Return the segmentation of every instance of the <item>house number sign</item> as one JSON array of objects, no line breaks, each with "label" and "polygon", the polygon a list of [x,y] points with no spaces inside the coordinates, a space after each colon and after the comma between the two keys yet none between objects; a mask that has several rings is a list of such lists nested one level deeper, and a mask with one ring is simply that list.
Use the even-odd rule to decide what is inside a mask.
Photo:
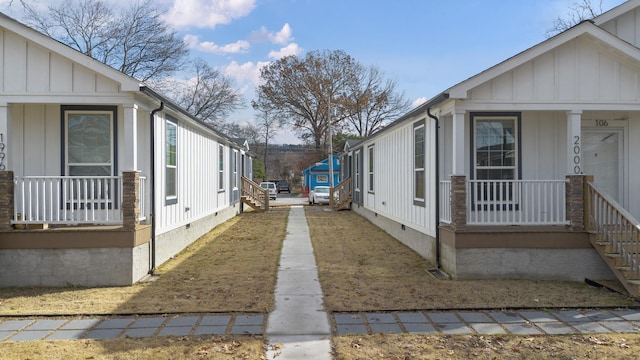
[{"label": "house number sign", "polygon": [[574,169],[574,174],[580,174],[582,173],[581,166],[581,153],[580,136],[576,135],[572,137],[574,138],[573,146],[573,150],[574,155],[573,157]]},{"label": "house number sign", "polygon": [[5,143],[4,134],[2,133],[0,133],[0,171],[2,171],[6,170],[5,161],[6,154],[5,151]]}]

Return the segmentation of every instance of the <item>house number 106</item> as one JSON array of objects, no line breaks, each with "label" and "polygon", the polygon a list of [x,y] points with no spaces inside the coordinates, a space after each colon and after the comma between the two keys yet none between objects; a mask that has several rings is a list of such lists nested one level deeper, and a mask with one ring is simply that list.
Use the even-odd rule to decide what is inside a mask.
[{"label": "house number 106", "polygon": [[573,151],[574,155],[573,159],[574,165],[574,174],[580,174],[582,173],[581,168],[581,151],[580,140],[580,136],[574,136]]}]

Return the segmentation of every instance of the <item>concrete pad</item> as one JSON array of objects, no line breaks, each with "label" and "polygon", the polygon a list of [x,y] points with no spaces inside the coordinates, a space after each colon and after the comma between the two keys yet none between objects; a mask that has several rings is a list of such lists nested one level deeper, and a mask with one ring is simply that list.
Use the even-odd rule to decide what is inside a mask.
[{"label": "concrete pad", "polygon": [[453,313],[427,313],[428,318],[429,318],[435,323],[441,324],[448,323],[459,323],[462,321]]},{"label": "concrete pad", "polygon": [[481,334],[506,334],[506,330],[503,328],[498,324],[492,322],[490,323],[470,323],[469,325],[476,333]]},{"label": "concrete pad", "polygon": [[125,328],[131,323],[135,320],[131,318],[124,318],[122,319],[111,319],[105,320],[98,324],[95,329],[120,329],[120,330]]},{"label": "concrete pad", "polygon": [[194,330],[193,335],[222,335],[226,333],[227,327],[228,326],[217,325],[213,325],[209,326],[207,325],[205,326],[199,326]]},{"label": "concrete pad", "polygon": [[135,328],[157,328],[161,326],[167,319],[168,318],[163,317],[158,317],[156,318],[140,318],[138,319],[129,327],[130,329]]},{"label": "concrete pad", "polygon": [[440,330],[443,334],[471,334],[474,332],[468,327],[462,323],[437,323],[436,325]]},{"label": "concrete pad", "polygon": [[247,326],[241,325],[243,326],[234,325],[229,332],[229,334],[238,335],[258,335],[262,334],[262,326],[258,326],[254,325]]},{"label": "concrete pad", "polygon": [[165,326],[160,332],[157,336],[185,336],[190,334],[192,329],[192,326],[175,326],[167,327]]},{"label": "concrete pad", "polygon": [[269,336],[269,345],[267,353],[267,359],[290,360],[297,360],[301,359],[314,360],[330,360],[331,347],[329,337],[325,336],[302,335],[300,336]]},{"label": "concrete pad", "polygon": [[203,316],[199,324],[199,326],[227,326],[231,320],[231,316],[229,315],[215,315],[211,316]]},{"label": "concrete pad", "polygon": [[520,312],[520,315],[527,320],[533,322],[556,322],[559,320],[548,313],[539,311],[528,311],[526,312]]},{"label": "concrete pad", "polygon": [[600,324],[613,331],[617,333],[636,333],[640,332],[640,328],[636,325],[632,323],[624,321],[601,321]]},{"label": "concrete pad", "polygon": [[518,314],[519,313],[511,312],[493,312],[489,314],[489,315],[498,322],[501,323],[518,323],[525,322],[525,319]]},{"label": "concrete pad", "polygon": [[15,334],[15,331],[0,331],[0,340],[3,340]]},{"label": "concrete pad", "polygon": [[45,337],[51,333],[51,331],[49,330],[41,330],[37,331],[24,331],[17,333],[13,336],[8,339],[10,341],[34,341],[43,339]]},{"label": "concrete pad", "polygon": [[182,316],[174,318],[173,318],[169,320],[168,321],[165,325],[165,327],[193,327],[199,319],[199,317],[197,316]]},{"label": "concrete pad", "polygon": [[524,323],[511,322],[509,323],[502,323],[502,326],[507,329],[510,333],[520,335],[530,335],[541,334],[542,332],[531,325]]},{"label": "concrete pad", "polygon": [[260,314],[256,315],[242,315],[236,316],[234,321],[234,325],[257,325],[262,326],[264,322],[264,315]]},{"label": "concrete pad", "polygon": [[117,337],[124,330],[122,329],[95,329],[86,334],[83,338],[92,339],[113,339]]},{"label": "concrete pad", "polygon": [[29,331],[51,331],[58,328],[66,322],[68,320],[39,320],[24,330]]},{"label": "concrete pad", "polygon": [[352,314],[334,314],[334,319],[337,325],[338,324],[364,324],[364,320],[360,314],[354,313]]},{"label": "concrete pad", "polygon": [[403,323],[404,326],[408,333],[415,334],[433,334],[438,333],[438,329],[437,331],[431,324],[425,323],[421,323],[414,322],[410,323]]},{"label": "concrete pad", "polygon": [[68,322],[61,327],[62,330],[87,330],[93,327],[101,321],[98,319],[75,319]]},{"label": "concrete pad", "polygon": [[544,333],[552,335],[558,335],[576,333],[577,331],[569,326],[566,325],[560,322],[556,321],[557,322],[544,322],[536,323],[536,326],[540,328]]},{"label": "concrete pad", "polygon": [[569,323],[569,324],[580,332],[583,333],[610,333],[611,331],[603,326],[596,322],[572,322],[574,323]]},{"label": "concrete pad", "polygon": [[294,271],[279,271],[276,286],[276,294],[284,296],[285,295],[317,295],[322,296],[322,292],[318,278],[317,270],[296,270]]},{"label": "concrete pad", "polygon": [[464,321],[470,323],[490,323],[494,321],[486,315],[487,314],[476,312],[458,312],[458,314],[462,319]]},{"label": "concrete pad", "polygon": [[400,327],[397,323],[370,323],[369,325],[371,329],[372,333],[380,333],[395,334],[399,334],[403,333],[402,329]]},{"label": "concrete pad", "polygon": [[557,312],[553,312],[552,315],[565,322],[589,322],[592,321],[583,314],[576,311],[559,311]]},{"label": "concrete pad", "polygon": [[400,321],[404,324],[409,323],[426,323],[428,322],[426,318],[422,313],[416,312],[412,312],[410,313],[397,313],[396,315]]},{"label": "concrete pad", "polygon": [[87,331],[83,329],[71,329],[69,330],[57,330],[49,335],[46,339],[47,340],[77,340],[83,337],[81,336]]},{"label": "concrete pad", "polygon": [[585,316],[593,320],[598,321],[617,321],[624,320],[621,318],[609,311],[603,310],[599,310],[597,311],[589,311],[584,313]]},{"label": "concrete pad", "polygon": [[626,311],[613,311],[614,314],[625,319],[625,320],[632,321],[640,321],[640,311],[630,310]]},{"label": "concrete pad", "polygon": [[369,324],[380,323],[397,323],[396,319],[394,318],[392,314],[388,313],[366,313],[365,316]]},{"label": "concrete pad", "polygon": [[127,329],[123,335],[123,336],[128,337],[149,337],[153,335],[157,330],[157,327],[143,327],[139,328],[131,328]]},{"label": "concrete pad", "polygon": [[366,326],[365,325],[355,324],[346,324],[342,325],[337,325],[336,328],[338,335],[360,334],[368,334],[368,330]]},{"label": "concrete pad", "polygon": [[0,331],[17,331],[22,329],[26,327],[34,322],[34,320],[10,320],[12,321],[7,321],[0,323]]}]

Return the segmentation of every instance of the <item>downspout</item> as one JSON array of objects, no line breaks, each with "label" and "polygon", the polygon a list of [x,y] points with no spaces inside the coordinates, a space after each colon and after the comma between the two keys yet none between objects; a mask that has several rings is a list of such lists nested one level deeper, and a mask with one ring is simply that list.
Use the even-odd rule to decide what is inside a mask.
[{"label": "downspout", "polygon": [[436,249],[436,257],[435,264],[437,269],[441,269],[440,258],[440,192],[439,181],[440,173],[439,169],[440,165],[439,142],[439,119],[431,113],[431,108],[427,108],[427,114],[431,119],[435,120],[435,182],[436,186],[435,197],[435,221],[436,227],[435,231]]},{"label": "downspout", "polygon": [[151,268],[148,273],[152,275],[154,274],[156,267],[156,219],[155,212],[156,208],[155,203],[156,203],[155,184],[156,180],[155,167],[155,120],[155,113],[164,110],[164,102],[160,101],[160,107],[151,111],[150,116],[150,133],[151,137],[150,141],[151,153],[151,162],[150,166],[151,178],[150,184],[151,202]]}]

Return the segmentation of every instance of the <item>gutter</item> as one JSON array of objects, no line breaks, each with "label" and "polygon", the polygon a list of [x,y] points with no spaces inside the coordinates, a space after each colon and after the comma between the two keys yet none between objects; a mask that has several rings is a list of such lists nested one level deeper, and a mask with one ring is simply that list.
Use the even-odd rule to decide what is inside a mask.
[{"label": "gutter", "polygon": [[150,116],[150,134],[151,160],[150,169],[152,180],[150,183],[151,203],[151,268],[148,273],[153,276],[156,268],[156,219],[155,214],[156,206],[155,181],[156,183],[155,164],[156,160],[155,153],[155,114],[164,109],[164,102],[160,101],[160,107],[151,111]]},{"label": "gutter", "polygon": [[431,107],[427,107],[427,115],[435,121],[435,182],[436,186],[435,197],[435,221],[436,227],[435,231],[436,249],[436,255],[435,264],[437,269],[441,269],[440,258],[440,221],[439,217],[440,215],[440,191],[439,187],[440,167],[439,135],[439,118],[431,113]]}]

